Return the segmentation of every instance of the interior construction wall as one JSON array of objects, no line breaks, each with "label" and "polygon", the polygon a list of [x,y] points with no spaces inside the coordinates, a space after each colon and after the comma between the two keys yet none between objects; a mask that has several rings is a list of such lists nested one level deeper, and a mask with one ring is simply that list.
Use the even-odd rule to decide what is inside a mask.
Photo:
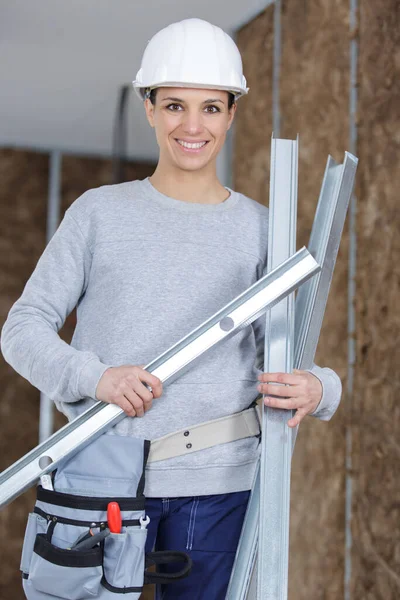
[{"label": "interior construction wall", "polygon": [[392,600],[400,598],[400,442],[399,438],[400,424],[400,326],[399,297],[400,287],[400,171],[399,166],[400,132],[400,0],[389,0],[370,2],[363,0],[360,6],[359,23],[359,51],[358,151],[360,162],[357,192],[357,284],[356,307],[357,329],[357,357],[352,417],[354,442],[353,465],[355,494],[353,506],[354,518],[354,548],[353,555],[352,600]]},{"label": "interior construction wall", "polygon": [[[1,328],[12,305],[19,297],[46,244],[46,226],[49,162],[49,154],[11,149],[0,149],[0,160],[0,324]],[[13,370],[0,355],[0,375],[1,389],[0,412],[0,473],[38,444],[39,404],[39,392]],[[28,513],[33,508],[35,493],[34,489],[30,489],[0,512],[0,600],[23,600],[19,563],[23,536]],[[89,188],[112,183],[112,169],[111,160],[64,155],[62,161],[62,214],[79,195]],[[153,172],[154,165],[127,163],[125,179],[142,179]],[[67,342],[71,339],[74,327],[74,314],[72,313],[60,333]],[[64,418],[60,413],[56,413],[56,427],[65,423]]]},{"label": "interior construction wall", "polygon": [[[400,133],[400,4],[399,0],[359,1],[359,27],[351,32],[349,28],[350,3],[346,0],[283,0],[280,81],[281,137],[294,138],[300,134],[299,178],[298,245],[307,244],[328,153],[341,163],[344,151],[349,149],[349,129],[350,41],[353,37],[359,42],[357,122],[358,126],[357,221],[356,356],[354,391],[350,400],[344,392],[340,408],[330,423],[323,423],[309,417],[300,430],[293,462],[289,599],[294,600],[336,600],[344,597],[345,537],[345,431],[349,422],[353,436],[353,490],[351,600],[394,600],[400,597],[399,472],[399,446],[398,437],[400,411],[398,402],[400,353],[398,344],[400,324],[398,305],[400,275],[399,200],[400,178],[398,164]],[[238,40],[250,89],[250,97],[241,99],[236,119],[235,158],[235,187],[265,204],[268,174],[255,166],[269,161],[272,105],[272,78],[273,10],[271,6],[239,31]],[[346,226],[338,258],[316,359],[317,364],[333,367],[341,377],[345,391],[347,382],[347,292],[349,235]]]}]

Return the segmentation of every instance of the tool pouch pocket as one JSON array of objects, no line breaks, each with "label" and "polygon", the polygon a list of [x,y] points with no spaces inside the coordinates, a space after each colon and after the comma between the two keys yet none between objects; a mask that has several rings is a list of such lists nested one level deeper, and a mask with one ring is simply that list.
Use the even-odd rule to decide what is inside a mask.
[{"label": "tool pouch pocket", "polygon": [[[144,474],[150,443],[146,441],[110,435],[103,435],[70,459],[62,463],[53,474],[54,491],[38,487],[35,507],[28,520],[21,562],[25,595],[28,600],[89,600],[96,598],[103,600],[116,600],[121,593],[126,600],[138,600],[141,594],[148,564],[145,560],[146,528],[148,521],[145,517]],[[118,502],[122,523],[120,533],[110,533],[107,520],[107,508],[110,502]],[[191,564],[188,556],[184,555],[179,559],[186,564],[179,579],[189,573]]]},{"label": "tool pouch pocket", "polygon": [[25,534],[23,547],[20,565],[20,569],[24,578],[26,578],[29,572],[36,536],[41,533],[45,533],[47,528],[47,520],[36,513],[29,513]]},{"label": "tool pouch pocket", "polygon": [[108,591],[116,593],[138,593],[138,585],[142,585],[143,581],[145,565],[145,545],[147,534],[147,529],[128,528],[126,532],[122,534],[111,534],[104,541],[104,574],[102,584]]},{"label": "tool pouch pocket", "polygon": [[[32,598],[51,598],[55,597],[72,600],[84,600],[88,598],[97,598],[99,591],[102,575],[102,550],[100,546],[86,551],[79,551],[57,548],[48,541],[46,534],[38,534],[35,541],[34,550],[30,566],[29,580],[32,588],[36,591]],[[37,596],[37,592],[42,594]]]}]

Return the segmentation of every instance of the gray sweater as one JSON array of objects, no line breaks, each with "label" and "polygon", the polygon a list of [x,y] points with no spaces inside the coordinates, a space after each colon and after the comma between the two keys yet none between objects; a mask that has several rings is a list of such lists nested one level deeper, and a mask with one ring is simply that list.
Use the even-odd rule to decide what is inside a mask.
[{"label": "gray sweater", "polygon": [[[11,309],[1,333],[1,350],[7,362],[19,373],[52,399],[71,421],[94,403],[97,383],[108,366],[147,364],[256,281],[261,276],[266,263],[268,220],[268,208],[234,191],[227,200],[217,205],[183,202],[160,194],[147,179],[90,190],[77,199],[67,211],[61,224],[42,255],[21,296]],[[262,367],[264,316],[254,323],[202,356],[176,381],[164,387],[163,395],[142,418],[125,418],[109,433],[152,440],[179,429],[240,411],[250,406],[257,395],[257,377]],[[145,492],[147,496],[180,496],[224,493],[250,489],[259,450],[258,438],[249,438],[148,465]],[[323,383],[323,397],[314,415],[328,421],[340,403],[341,381],[332,370],[314,366],[312,371]],[[77,309],[77,324],[70,346],[60,339],[58,332],[75,305]]]}]

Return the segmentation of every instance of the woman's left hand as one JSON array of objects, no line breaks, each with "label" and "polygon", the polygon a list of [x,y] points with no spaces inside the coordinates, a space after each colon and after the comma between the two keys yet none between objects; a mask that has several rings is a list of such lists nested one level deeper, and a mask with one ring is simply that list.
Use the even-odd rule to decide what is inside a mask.
[{"label": "woman's left hand", "polygon": [[299,424],[307,414],[313,413],[317,407],[322,397],[322,385],[319,379],[308,371],[294,370],[292,374],[284,373],[261,373],[258,378],[261,383],[257,387],[258,391],[265,395],[264,401],[265,405],[279,409],[296,410],[295,414],[288,422],[288,426],[293,428]]}]

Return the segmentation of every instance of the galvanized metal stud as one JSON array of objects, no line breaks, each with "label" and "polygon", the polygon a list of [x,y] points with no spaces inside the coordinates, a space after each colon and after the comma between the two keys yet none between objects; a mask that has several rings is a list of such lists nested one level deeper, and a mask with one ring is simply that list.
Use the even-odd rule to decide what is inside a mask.
[{"label": "galvanized metal stud", "polygon": [[[260,477],[260,494],[257,597],[267,600],[286,600],[288,592],[289,531],[291,458],[292,452],[292,431],[286,423],[292,415],[292,411],[264,406],[263,412]],[[267,272],[271,272],[278,264],[293,255],[296,249],[298,142],[290,140],[272,139],[271,148],[270,205]],[[283,372],[289,373],[293,370],[294,340],[294,294],[291,294],[266,313],[265,353],[264,372],[270,373]]]}]

